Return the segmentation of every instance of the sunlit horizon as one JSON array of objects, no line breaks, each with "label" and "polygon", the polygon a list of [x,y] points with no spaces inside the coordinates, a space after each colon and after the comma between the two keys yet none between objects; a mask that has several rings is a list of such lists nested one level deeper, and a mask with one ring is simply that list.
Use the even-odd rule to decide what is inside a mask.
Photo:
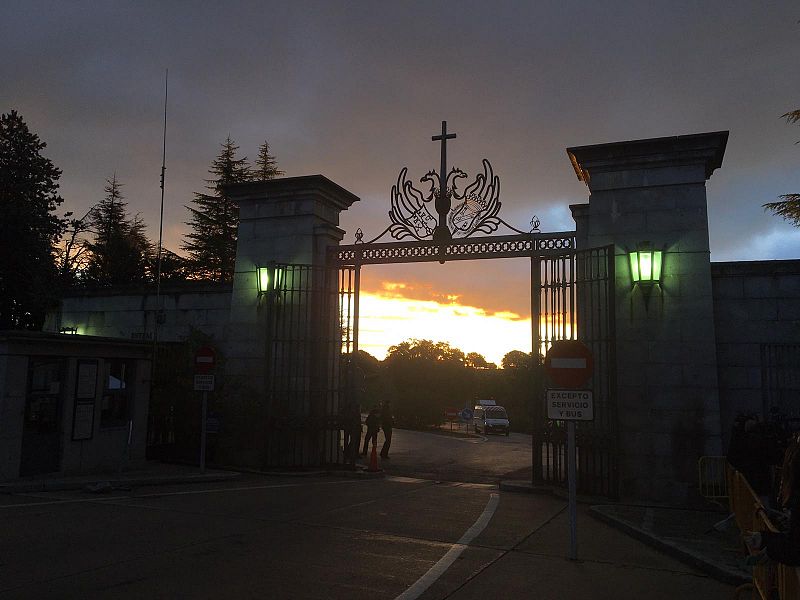
[{"label": "sunlit horizon", "polygon": [[397,293],[398,284],[384,284],[387,293],[361,292],[360,299],[359,348],[381,360],[385,358],[390,347],[411,339],[426,339],[435,342],[445,342],[465,353],[476,352],[482,355],[487,361],[500,366],[503,356],[512,350],[531,351],[531,318],[511,312],[488,312],[483,308],[459,304],[455,297],[448,303],[431,300],[421,300],[403,297]]}]

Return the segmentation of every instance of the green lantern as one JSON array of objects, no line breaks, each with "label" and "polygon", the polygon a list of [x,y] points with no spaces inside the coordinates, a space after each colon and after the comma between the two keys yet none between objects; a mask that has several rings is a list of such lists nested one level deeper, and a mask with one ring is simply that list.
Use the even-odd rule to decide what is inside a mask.
[{"label": "green lantern", "polygon": [[650,286],[661,281],[663,254],[662,250],[654,250],[650,242],[643,242],[638,245],[636,250],[629,252],[632,281],[634,285],[639,284],[645,286]]},{"label": "green lantern", "polygon": [[270,272],[270,267],[257,267],[257,272],[258,294],[261,295],[267,293],[269,288]]},{"label": "green lantern", "polygon": [[283,268],[275,266],[275,263],[271,263],[267,266],[257,266],[256,270],[258,291],[259,296],[266,294],[271,291],[279,290],[283,283]]}]

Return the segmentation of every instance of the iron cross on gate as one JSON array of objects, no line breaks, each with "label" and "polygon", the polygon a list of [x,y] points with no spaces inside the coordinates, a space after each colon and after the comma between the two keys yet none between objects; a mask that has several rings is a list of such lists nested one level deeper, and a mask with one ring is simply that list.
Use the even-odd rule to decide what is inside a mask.
[{"label": "iron cross on gate", "polygon": [[433,237],[434,241],[448,241],[452,238],[447,224],[446,219],[451,207],[451,201],[448,195],[447,180],[446,143],[448,139],[456,139],[456,133],[447,134],[447,121],[442,121],[442,131],[441,135],[432,136],[432,141],[441,141],[441,160],[439,180],[440,184],[439,191],[435,200],[435,207],[439,217],[439,222],[433,233]]}]

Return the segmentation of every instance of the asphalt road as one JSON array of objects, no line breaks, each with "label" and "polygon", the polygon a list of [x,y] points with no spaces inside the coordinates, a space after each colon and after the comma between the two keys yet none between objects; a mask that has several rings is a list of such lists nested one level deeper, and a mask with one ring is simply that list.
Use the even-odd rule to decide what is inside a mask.
[{"label": "asphalt road", "polygon": [[[531,477],[531,439],[529,435],[511,432],[510,436],[465,434],[463,427],[459,435],[453,435],[446,429],[438,433],[433,433],[394,429],[389,459],[380,465],[389,473],[415,476],[437,480],[485,483],[496,483],[502,479],[522,479]],[[378,450],[383,444],[383,433],[379,431]]]},{"label": "asphalt road", "polygon": [[682,598],[729,598],[733,590],[582,514],[579,523],[580,562],[566,561],[567,529],[564,502],[554,497],[498,492],[495,486],[395,477],[368,480],[331,477],[272,477],[249,475],[225,483],[151,487],[100,495],[77,492],[32,493],[0,496],[0,598],[137,598],[257,598],[370,599],[395,598],[405,593],[404,600],[514,598],[647,598],[651,600]]}]

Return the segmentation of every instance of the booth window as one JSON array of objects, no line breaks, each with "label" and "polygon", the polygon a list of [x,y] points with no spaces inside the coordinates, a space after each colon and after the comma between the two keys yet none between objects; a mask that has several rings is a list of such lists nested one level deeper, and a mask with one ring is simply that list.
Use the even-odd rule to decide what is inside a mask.
[{"label": "booth window", "polygon": [[60,425],[60,400],[63,365],[62,359],[39,358],[31,358],[29,362],[29,384],[25,412],[25,426],[26,430],[42,433],[57,433]]},{"label": "booth window", "polygon": [[101,415],[101,427],[111,427],[125,425],[130,417],[130,401],[133,378],[133,364],[128,361],[115,359],[105,361],[105,369],[104,388]]}]

